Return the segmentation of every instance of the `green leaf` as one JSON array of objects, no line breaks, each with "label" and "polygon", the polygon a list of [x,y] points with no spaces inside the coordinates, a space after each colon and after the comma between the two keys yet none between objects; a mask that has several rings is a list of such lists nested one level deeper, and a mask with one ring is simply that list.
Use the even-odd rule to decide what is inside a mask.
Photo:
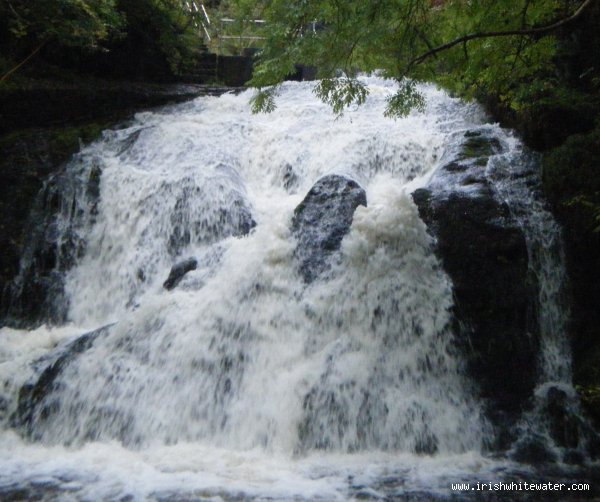
[{"label": "green leaf", "polygon": [[359,106],[364,103],[368,94],[368,90],[366,86],[358,80],[344,77],[335,79],[329,78],[323,79],[315,86],[314,93],[324,102],[330,105],[335,113],[339,115],[347,108],[353,104]]},{"label": "green leaf", "polygon": [[266,89],[258,89],[254,96],[251,99],[251,109],[253,114],[260,113],[269,113],[275,110],[276,107],[275,102],[275,97],[277,93],[277,89],[274,87]]},{"label": "green leaf", "polygon": [[413,109],[423,112],[425,108],[425,97],[417,90],[415,81],[404,79],[399,82],[399,88],[395,94],[388,98],[388,103],[384,115],[391,118],[399,118],[407,116]]}]

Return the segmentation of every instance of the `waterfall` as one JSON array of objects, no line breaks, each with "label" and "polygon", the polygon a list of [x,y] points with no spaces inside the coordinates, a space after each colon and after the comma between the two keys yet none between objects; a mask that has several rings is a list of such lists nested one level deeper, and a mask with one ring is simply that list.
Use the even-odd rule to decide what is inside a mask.
[{"label": "waterfall", "polygon": [[[486,458],[484,444],[492,431],[453,328],[453,285],[434,250],[434,239],[421,219],[410,194],[430,181],[444,154],[456,147],[456,132],[484,127],[485,119],[477,106],[465,104],[432,87],[422,86],[428,110],[396,121],[382,117],[394,84],[369,76],[370,95],[365,105],[337,117],[314,97],[311,83],[286,83],[282,88],[277,110],[271,115],[251,115],[248,92],[201,99],[136,115],[128,126],[110,131],[75,157],[65,171],[79,181],[68,197],[74,211],[59,214],[58,239],[77,234],[78,251],[69,266],[56,265],[62,289],[59,306],[67,323],[26,333],[4,328],[5,349],[0,350],[2,445],[15,458],[0,461],[0,494],[6,479],[20,479],[20,468],[64,491],[70,482],[77,496],[104,499],[127,495],[166,500],[179,490],[200,496],[226,493],[277,499],[321,496],[341,500],[364,489],[385,494],[382,480],[390,470],[410,492],[434,471],[438,486],[478,470],[499,472],[511,462]],[[543,338],[538,381],[571,385],[562,295],[565,273],[554,258],[560,257],[559,229],[537,199],[528,206],[518,207],[524,197],[502,172],[510,155],[524,160],[517,140],[495,127],[509,153],[493,157],[486,171],[524,226],[530,247],[530,265],[539,285],[539,323]],[[299,270],[296,257],[299,241],[290,229],[295,209],[318,179],[333,174],[353,179],[366,191],[367,205],[357,207],[351,225],[326,272],[307,284]],[[35,406],[25,412],[30,444],[12,434],[9,425],[21,413],[18,388],[36,395],[35,381],[45,381],[47,395],[35,396]],[[168,291],[163,285],[171,269],[185,259],[189,265]],[[107,459],[122,455],[134,467],[118,466],[116,476]],[[73,335],[106,326],[82,341]],[[21,269],[29,270],[32,259],[26,256]],[[371,466],[363,473],[354,463]],[[90,196],[90,180],[98,186]]]},{"label": "waterfall", "polygon": [[519,443],[544,445],[549,449],[541,454],[559,459],[565,448],[571,448],[564,456],[569,463],[581,461],[581,454],[576,450],[578,444],[585,444],[593,434],[581,419],[580,405],[572,383],[571,350],[568,335],[569,309],[567,286],[568,282],[560,228],[550,213],[541,193],[541,181],[538,168],[540,160],[537,155],[525,151],[514,137],[506,137],[512,147],[508,154],[496,156],[488,165],[489,176],[493,178],[525,233],[529,260],[529,272],[535,279],[537,294],[535,305],[537,322],[540,335],[540,349],[537,362],[537,379],[532,409],[523,416],[519,425],[521,439]]}]

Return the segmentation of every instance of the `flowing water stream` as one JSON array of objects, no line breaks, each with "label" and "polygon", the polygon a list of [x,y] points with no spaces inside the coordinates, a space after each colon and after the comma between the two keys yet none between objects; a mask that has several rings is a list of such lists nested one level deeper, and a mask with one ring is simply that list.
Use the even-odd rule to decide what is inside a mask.
[{"label": "flowing water stream", "polygon": [[[248,93],[199,98],[189,103],[138,114],[126,127],[105,132],[102,139],[84,148],[67,167],[71,187],[56,216],[53,233],[59,243],[77,243],[73,265],[59,270],[64,292],[53,297],[52,310],[64,312],[65,324],[28,331],[3,328],[0,332],[0,452],[0,492],[67,500],[338,500],[413,496],[425,500],[452,495],[449,484],[462,480],[492,481],[536,474],[531,468],[486,453],[485,442],[492,432],[451,330],[452,284],[434,253],[431,239],[410,194],[428,182],[458,132],[484,127],[493,131],[507,149],[487,167],[529,237],[530,262],[539,284],[539,316],[543,329],[539,389],[552,382],[572,392],[562,296],[565,277],[560,261],[560,232],[540,202],[519,203],[530,188],[510,181],[503,168],[525,161],[518,141],[496,126],[488,125],[477,106],[465,104],[426,86],[427,110],[396,121],[383,118],[386,98],[393,92],[394,84],[368,77],[370,96],[364,106],[337,117],[313,96],[311,83],[288,83],[283,87],[276,111],[269,115],[250,115]],[[368,206],[359,206],[330,273],[310,284],[303,281],[293,254],[297,243],[290,229],[293,212],[317,179],[330,173],[348,175],[366,189]],[[55,390],[30,417],[28,440],[11,427],[20,386],[35,381],[56,352],[81,334],[108,325],[88,348],[67,364],[57,378]],[[162,287],[173,265],[192,256],[198,263],[171,292]],[[99,180],[97,198],[90,194],[90,179]]]}]

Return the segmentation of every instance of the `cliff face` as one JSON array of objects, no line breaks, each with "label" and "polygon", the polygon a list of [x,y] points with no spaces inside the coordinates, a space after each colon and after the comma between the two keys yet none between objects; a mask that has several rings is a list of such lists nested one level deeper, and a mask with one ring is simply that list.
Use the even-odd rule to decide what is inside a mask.
[{"label": "cliff face", "polygon": [[[535,312],[536,287],[528,272],[528,254],[525,234],[506,202],[486,174],[486,167],[489,156],[500,152],[502,148],[499,139],[483,134],[479,131],[470,131],[465,134],[459,150],[438,169],[425,188],[413,192],[413,199],[428,230],[435,238],[435,250],[452,281],[454,300],[453,313],[456,325],[454,331],[466,355],[467,367],[472,378],[480,387],[481,395],[494,411],[493,419],[500,422],[510,421],[510,417],[522,411],[535,386],[537,371],[535,360],[539,351],[540,339]],[[525,178],[528,173],[518,173]]]},{"label": "cliff face", "polygon": [[600,422],[600,230],[599,212],[600,192],[600,126],[586,133],[572,135],[561,145],[547,152],[544,161],[544,184],[547,196],[557,218],[563,226],[567,263],[571,285],[572,309],[572,332],[574,379],[589,412]]},{"label": "cliff face", "polygon": [[[481,96],[482,100],[492,115],[504,125],[516,129],[529,147],[543,153],[543,188],[554,215],[563,227],[571,297],[571,329],[574,364],[574,379],[584,404],[595,419],[600,420],[600,104],[600,36],[597,27],[600,22],[600,8],[595,6],[571,29],[559,35],[560,55],[557,59],[558,72],[553,82],[541,82],[547,90],[525,108],[515,111],[494,96]],[[528,82],[515,82],[515,86],[528,86]]]}]

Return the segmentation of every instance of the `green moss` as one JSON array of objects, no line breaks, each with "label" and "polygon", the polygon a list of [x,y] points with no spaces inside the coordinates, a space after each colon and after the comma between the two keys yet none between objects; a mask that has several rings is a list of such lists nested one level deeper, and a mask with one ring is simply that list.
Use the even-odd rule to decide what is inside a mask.
[{"label": "green moss", "polygon": [[87,144],[100,137],[102,131],[110,127],[111,123],[107,122],[100,122],[76,126],[21,130],[15,131],[0,137],[0,150],[12,154],[11,158],[3,159],[2,163],[8,162],[30,161],[31,154],[35,154],[37,149],[44,151],[38,152],[46,156],[54,163],[60,163],[69,159],[73,154],[78,152],[82,143]]},{"label": "green moss", "polygon": [[463,144],[458,159],[462,160],[467,159],[476,159],[476,165],[485,166],[487,163],[489,157],[500,150],[500,145],[497,139],[481,136],[481,133],[474,131],[467,131],[464,136],[466,139]]},{"label": "green moss", "polygon": [[53,138],[51,138],[51,150],[56,158],[67,160],[70,156],[79,151],[80,146],[80,142],[86,144],[91,142],[98,138],[103,130],[107,128],[108,124],[97,123],[93,123],[82,126],[71,127],[56,129]]},{"label": "green moss", "polygon": [[573,304],[573,350],[574,380],[580,390],[582,401],[590,414],[600,422],[600,335],[598,328],[600,321],[597,302],[600,292],[600,201],[600,121],[594,129],[585,134],[572,135],[560,146],[545,153],[543,160],[543,183],[546,194],[564,228]]}]

